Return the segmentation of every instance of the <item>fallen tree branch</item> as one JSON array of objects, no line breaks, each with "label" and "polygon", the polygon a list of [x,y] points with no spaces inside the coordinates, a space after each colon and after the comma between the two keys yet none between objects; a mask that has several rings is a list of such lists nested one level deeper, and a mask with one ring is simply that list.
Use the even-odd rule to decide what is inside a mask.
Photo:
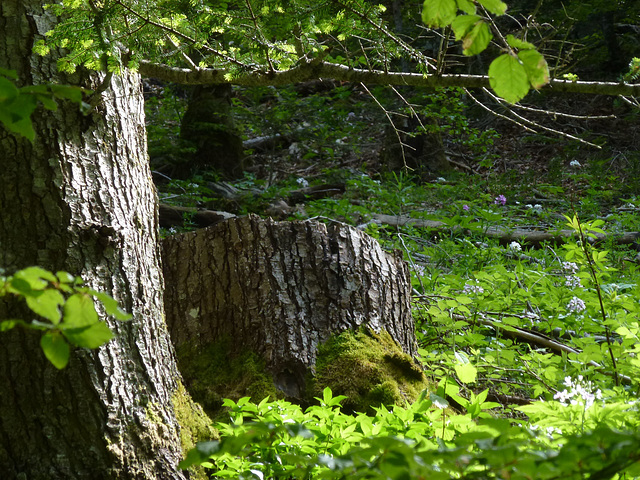
[{"label": "fallen tree branch", "polygon": [[[563,230],[546,231],[535,229],[498,227],[493,226],[480,230],[474,230],[473,232],[487,237],[496,239],[505,244],[515,241],[537,246],[545,242],[555,244],[562,244],[573,239],[579,239],[574,230]],[[383,214],[371,214],[372,219],[377,223],[397,227],[410,225],[414,227],[423,228],[435,231],[463,231],[460,226],[452,226],[444,222],[440,221],[418,219],[403,215],[396,216]],[[640,242],[640,232],[626,232],[618,234],[605,234],[597,233],[593,243],[599,243],[612,236],[616,244],[627,245]]]}]

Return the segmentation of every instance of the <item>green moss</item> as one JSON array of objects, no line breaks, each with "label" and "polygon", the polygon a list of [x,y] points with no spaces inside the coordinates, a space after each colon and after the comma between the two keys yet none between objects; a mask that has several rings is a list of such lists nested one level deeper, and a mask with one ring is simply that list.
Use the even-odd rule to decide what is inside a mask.
[{"label": "green moss", "polygon": [[[212,420],[206,415],[201,406],[194,402],[183,385],[179,383],[177,388],[172,397],[175,415],[180,426],[180,438],[183,454],[186,454],[190,449],[194,448],[197,442],[210,440],[219,437],[217,431],[212,425]],[[192,467],[190,471],[194,480],[203,480],[208,478],[203,467]]]},{"label": "green moss", "polygon": [[245,396],[250,396],[252,400],[257,402],[268,396],[272,399],[281,398],[274,385],[271,375],[265,371],[264,361],[255,353],[247,351],[232,355],[229,341],[220,341],[203,348],[197,348],[190,346],[183,346],[178,349],[177,354],[179,367],[189,391],[194,400],[201,404],[206,412],[214,419],[220,418],[223,413],[222,406],[223,399],[228,398],[235,400]]},{"label": "green moss", "polygon": [[422,390],[426,389],[428,384],[420,366],[408,355],[404,353],[399,345],[384,331],[378,334],[365,330],[342,332],[319,347],[315,377],[309,380],[309,398],[321,397],[322,389],[329,385],[335,395],[346,395],[348,398],[342,402],[344,412],[357,412],[374,413],[373,408],[382,405],[402,404],[415,401]]}]

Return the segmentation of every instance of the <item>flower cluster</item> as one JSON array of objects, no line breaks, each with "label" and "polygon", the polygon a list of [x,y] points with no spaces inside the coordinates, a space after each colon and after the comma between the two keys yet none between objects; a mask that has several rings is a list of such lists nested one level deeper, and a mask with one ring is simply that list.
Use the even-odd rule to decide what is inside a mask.
[{"label": "flower cluster", "polygon": [[596,399],[601,401],[602,397],[602,393],[600,389],[597,389],[594,393],[594,387],[590,381],[585,381],[581,374],[574,382],[570,376],[565,377],[563,384],[566,388],[562,391],[557,392],[554,396],[554,398],[564,405],[583,405],[585,409],[590,408],[594,403]]},{"label": "flower cluster", "polygon": [[518,242],[514,241],[509,244],[509,249],[513,250],[514,251],[521,251],[522,249],[521,245]]},{"label": "flower cluster", "polygon": [[305,188],[309,186],[309,182],[304,178],[303,177],[299,177],[296,181],[301,187]]},{"label": "flower cluster", "polygon": [[480,294],[484,292],[484,289],[480,286],[479,285],[465,284],[464,288],[463,289],[463,293],[468,295],[469,294]]},{"label": "flower cluster", "polygon": [[574,296],[569,302],[567,306],[567,311],[571,313],[580,313],[586,309],[586,306],[584,301],[579,298]]},{"label": "flower cluster", "polygon": [[507,200],[505,196],[501,194],[502,195],[498,195],[494,200],[494,204],[499,205],[506,205]]},{"label": "flower cluster", "polygon": [[578,272],[579,268],[577,264],[573,262],[566,262],[566,261],[562,263],[562,269],[566,272],[570,274],[574,274]]},{"label": "flower cluster", "polygon": [[565,278],[565,286],[569,288],[581,288],[582,286],[581,281],[579,277],[574,275],[570,275]]},{"label": "flower cluster", "polygon": [[539,204],[532,205],[530,204],[526,204],[525,207],[526,208],[533,211],[533,212],[538,214],[541,213],[542,213],[542,206]]}]

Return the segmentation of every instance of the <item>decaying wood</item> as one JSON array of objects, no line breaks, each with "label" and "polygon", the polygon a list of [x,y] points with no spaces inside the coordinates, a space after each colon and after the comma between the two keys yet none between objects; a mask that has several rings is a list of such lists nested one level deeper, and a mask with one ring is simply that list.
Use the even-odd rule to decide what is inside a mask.
[{"label": "decaying wood", "polygon": [[263,357],[277,387],[293,399],[304,391],[305,376],[315,364],[317,346],[335,333],[364,326],[378,332],[384,328],[412,356],[417,351],[410,305],[411,289],[408,269],[399,252],[391,254],[384,251],[375,240],[357,229],[341,224],[327,225],[313,221],[279,222],[250,216],[230,219],[208,228],[164,239],[163,254],[167,322],[176,348],[185,345],[203,347],[222,339],[231,340],[236,351],[250,349]]},{"label": "decaying wood", "polygon": [[[498,239],[503,244],[515,241],[535,246],[546,242],[554,244],[563,244],[571,239],[578,240],[577,234],[572,230],[554,230],[548,231],[524,228],[511,228],[490,226],[478,233],[490,238]],[[404,226],[409,225],[436,231],[462,231],[461,227],[453,226],[441,221],[426,220],[413,218],[403,215],[396,216],[381,214],[372,214],[371,218],[377,223],[393,226]],[[618,234],[606,234],[596,233],[595,243],[603,241],[611,236],[617,244],[628,245],[640,242],[640,232],[625,232]]]},{"label": "decaying wood", "polygon": [[180,227],[184,225],[187,218],[193,223],[200,228],[211,226],[227,219],[235,217],[235,215],[227,212],[208,210],[199,210],[193,207],[185,207],[173,206],[165,204],[159,204],[159,226],[165,228]]}]

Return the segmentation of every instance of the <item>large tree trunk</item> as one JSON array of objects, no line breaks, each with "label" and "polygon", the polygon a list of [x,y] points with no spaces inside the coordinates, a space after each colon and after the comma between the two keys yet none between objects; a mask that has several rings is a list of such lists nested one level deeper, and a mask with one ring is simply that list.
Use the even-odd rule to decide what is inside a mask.
[{"label": "large tree trunk", "polygon": [[[66,369],[59,371],[49,365],[40,350],[38,333],[16,329],[0,335],[0,476],[4,479],[168,479],[187,478],[176,466],[181,457],[180,433],[173,406],[179,378],[163,317],[163,281],[159,264],[156,233],[156,198],[147,162],[142,95],[138,76],[128,74],[114,79],[96,108],[87,116],[81,116],[76,105],[62,103],[57,112],[39,111],[34,115],[35,143],[12,136],[0,128],[0,265],[9,273],[32,264],[82,275],[91,287],[112,294],[134,317],[129,323],[109,323],[117,337],[96,352],[76,348]],[[93,89],[98,85],[97,75],[61,78],[56,72],[56,59],[32,54],[33,43],[52,25],[53,18],[42,10],[42,2],[31,0],[2,0],[0,7],[0,67],[17,70],[23,84],[78,81]],[[0,319],[16,313],[15,306],[0,302]]]},{"label": "large tree trunk", "polygon": [[176,348],[203,349],[215,341],[230,340],[233,353],[249,349],[262,357],[274,378],[275,386],[291,398],[301,398],[308,373],[315,365],[317,347],[333,334],[363,326],[377,332],[384,330],[410,354],[416,354],[414,326],[410,308],[410,285],[408,269],[401,256],[384,252],[375,240],[357,229],[340,224],[326,225],[316,222],[277,222],[251,216],[228,220],[205,229],[165,239],[163,243],[163,260],[166,283],[166,301],[167,321]]}]

